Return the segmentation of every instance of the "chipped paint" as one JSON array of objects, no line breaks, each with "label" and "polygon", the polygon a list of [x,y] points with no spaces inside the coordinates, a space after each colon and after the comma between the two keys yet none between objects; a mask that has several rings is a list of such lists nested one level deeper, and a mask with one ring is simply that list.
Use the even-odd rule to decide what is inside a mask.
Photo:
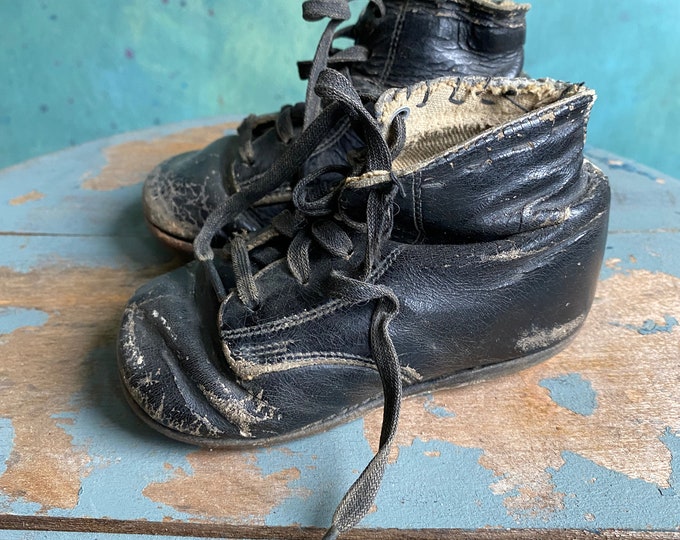
[{"label": "chipped paint", "polygon": [[149,484],[143,491],[144,495],[154,501],[161,502],[191,515],[239,524],[256,524],[264,522],[264,518],[277,505],[294,494],[289,485],[300,477],[300,470],[291,464],[283,468],[270,473],[265,473],[259,468],[254,454],[224,451],[199,450],[188,454],[186,458],[190,466],[188,471],[180,467],[172,469],[172,478],[168,481]]},{"label": "chipped paint", "polygon": [[[43,311],[34,309],[28,309],[17,307],[9,306],[7,307],[0,307],[0,337],[4,334],[9,334],[20,328],[33,327],[38,327],[43,325],[49,319],[49,314]],[[4,301],[0,299],[0,304]]]},{"label": "chipped paint", "polygon": [[[7,466],[6,464],[10,457],[14,442],[14,432],[10,418],[4,418],[0,417],[0,477],[6,470]],[[1,387],[0,391],[2,391]]]},{"label": "chipped paint", "polygon": [[45,194],[33,189],[32,191],[24,195],[19,196],[12,199],[8,202],[12,206],[16,206],[24,204],[31,201],[36,201],[44,198]]},{"label": "chipped paint", "polygon": [[[497,480],[493,472],[478,465],[484,451],[478,448],[465,448],[434,440],[426,442],[416,438],[410,447],[401,449],[398,461],[390,466],[386,472],[381,491],[376,499],[377,513],[368,516],[364,521],[365,526],[378,526],[382,523],[390,523],[391,527],[406,528],[431,527],[446,527],[453,519],[461,529],[476,529],[490,526],[511,527],[517,525],[504,507],[502,495],[494,493],[488,486]],[[434,459],[426,454],[438,455]]]},{"label": "chipped paint", "polygon": [[198,127],[150,140],[131,140],[104,149],[106,164],[96,175],[90,172],[85,174],[82,180],[81,187],[86,190],[107,191],[113,190],[143,182],[149,172],[161,161],[177,154],[198,149],[204,146],[206,141],[211,141],[220,137],[228,130],[233,130],[238,126],[238,122],[230,122],[211,126]]},{"label": "chipped paint", "polygon": [[173,470],[180,468],[192,470],[185,457],[191,448],[163,437],[137,420],[123,398],[118,380],[113,342],[90,352],[84,364],[83,379],[87,381],[71,398],[72,410],[54,415],[58,426],[70,436],[74,447],[85,449],[91,461],[89,473],[80,479],[79,501],[76,507],[71,509],[52,508],[47,510],[47,515],[58,516],[109,517],[115,519],[137,519],[141,516],[148,520],[161,521],[165,519],[190,520],[192,515],[150,499],[143,494],[144,488],[151,483],[173,479]]},{"label": "chipped paint", "polygon": [[81,481],[91,470],[91,458],[84,449],[73,445],[71,438],[63,428],[63,420],[54,416],[54,412],[76,412],[70,397],[87,383],[85,362],[91,350],[106,342],[111,343],[115,337],[120,305],[143,277],[117,270],[89,269],[51,269],[21,273],[0,267],[0,280],[3,297],[13,306],[31,314],[50,313],[50,318],[38,327],[21,327],[4,337],[0,351],[5,361],[0,367],[0,383],[3,387],[3,398],[0,404],[0,416],[11,418],[14,432],[14,444],[4,472],[0,477],[0,492],[11,500],[33,502],[44,508],[74,508],[78,504]]},{"label": "chipped paint", "polygon": [[455,417],[455,413],[448,410],[444,407],[434,405],[434,399],[432,395],[426,397],[424,404],[424,407],[427,411],[436,416],[443,418],[451,418]]},{"label": "chipped paint", "polygon": [[677,243],[678,234],[671,231],[663,232],[659,231],[639,232],[620,232],[610,230],[607,245],[607,253],[615,256],[608,258],[609,264],[603,267],[601,273],[601,278],[606,279],[618,273],[628,273],[635,270],[648,269],[669,274],[680,275],[680,247]]},{"label": "chipped paint", "polygon": [[[332,514],[349,486],[355,481],[363,467],[373,456],[370,446],[363,436],[363,422],[359,420],[339,427],[324,433],[267,450],[259,450],[256,454],[258,467],[266,474],[270,475],[276,472],[293,466],[300,471],[300,477],[289,484],[291,495],[270,511],[264,522],[269,525],[277,525],[295,523],[324,527],[329,525]],[[314,468],[306,468],[307,464],[312,464]]]},{"label": "chipped paint", "polygon": [[610,323],[615,326],[621,326],[625,328],[636,332],[642,335],[649,335],[661,332],[669,333],[673,332],[674,328],[678,326],[678,321],[675,317],[668,315],[663,315],[663,322],[658,322],[653,319],[648,319],[643,322],[642,325],[628,324],[622,324],[615,322]]},{"label": "chipped paint", "polygon": [[[556,525],[564,524],[581,523],[583,528],[604,528],[637,529],[644,523],[649,528],[680,531],[680,502],[675,488],[663,488],[640,479],[632,479],[621,473],[602,467],[575,453],[565,452],[563,456],[564,464],[559,470],[549,470],[557,489],[565,493],[564,506],[555,521]],[[660,442],[665,445],[675,461],[680,460],[680,438],[677,433],[667,428],[660,436]],[[675,480],[673,485],[677,487],[680,480],[680,467],[676,467],[673,474]]]},{"label": "chipped paint", "polygon": [[589,416],[593,414],[597,406],[597,395],[590,382],[577,373],[570,373],[565,375],[541,380],[539,385],[549,390],[551,399],[557,404],[570,410],[580,415]]},{"label": "chipped paint", "polygon": [[643,167],[632,161],[620,159],[614,159],[610,158],[607,162],[610,167],[622,169],[627,172],[634,173],[656,182],[659,176],[653,173],[647,168]]}]

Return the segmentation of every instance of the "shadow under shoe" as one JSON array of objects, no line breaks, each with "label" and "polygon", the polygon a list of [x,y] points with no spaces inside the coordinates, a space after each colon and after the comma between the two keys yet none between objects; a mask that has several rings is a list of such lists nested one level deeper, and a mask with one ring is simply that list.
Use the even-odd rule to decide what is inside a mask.
[{"label": "shadow under shoe", "polygon": [[[174,249],[191,253],[193,241],[208,215],[229,196],[258,179],[315,115],[320,103],[312,91],[319,71],[327,65],[344,70],[359,92],[377,96],[388,87],[399,87],[443,75],[519,76],[522,67],[528,5],[488,0],[386,0],[382,2],[370,2],[355,25],[336,30],[349,11],[336,9],[342,1],[331,3],[326,14],[331,20],[321,40],[314,62],[301,63],[300,75],[310,79],[306,103],[283,107],[280,113],[247,118],[239,128],[239,135],[223,137],[201,150],[184,154],[161,163],[146,179],[143,194],[145,217],[155,236]],[[270,222],[290,202],[290,186],[284,185],[254,203],[251,208],[235,218],[215,240],[215,246],[223,245],[234,231],[255,231]],[[328,133],[324,143],[319,145],[305,170],[313,170],[327,164],[346,163],[347,151],[362,145],[346,122]],[[340,36],[354,39],[354,45],[342,52],[331,47],[333,39]],[[325,13],[312,13],[308,6],[305,12],[306,20],[316,20]]]}]

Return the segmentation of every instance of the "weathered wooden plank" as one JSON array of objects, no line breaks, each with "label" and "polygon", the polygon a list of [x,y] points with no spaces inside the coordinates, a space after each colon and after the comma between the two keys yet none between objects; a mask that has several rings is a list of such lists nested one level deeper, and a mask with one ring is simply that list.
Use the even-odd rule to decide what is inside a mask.
[{"label": "weathered wooden plank", "polygon": [[209,122],[204,126],[191,122],[181,125],[190,127],[182,129],[164,127],[127,134],[89,143],[32,160],[9,168],[2,171],[0,198],[0,234],[21,233],[43,235],[121,236],[138,233],[143,221],[127,219],[126,209],[139,206],[139,185],[155,165],[167,157],[201,147],[206,140],[210,141],[235,128],[238,123],[222,119]]},{"label": "weathered wooden plank", "polygon": [[[114,356],[118,320],[125,301],[142,282],[182,262],[153,240],[142,221],[139,184],[151,167],[166,156],[211,140],[229,125],[206,128],[163,129],[92,143],[0,172],[0,336],[0,529],[29,529],[236,537],[317,537],[346,488],[373,454],[379,431],[380,412],[326,433],[282,446],[241,453],[200,450],[168,440],[144,427],[129,411],[119,391]],[[588,155],[611,176],[614,197],[610,237],[598,295],[585,327],[573,345],[554,359],[521,373],[461,389],[413,398],[404,404],[397,448],[374,511],[362,524],[368,528],[400,527],[409,532],[389,531],[388,538],[521,538],[528,537],[589,538],[594,529],[614,538],[645,532],[651,539],[680,528],[680,404],[676,396],[680,375],[680,232],[678,228],[680,181],[593,148]],[[373,537],[375,530],[357,530],[349,538]]]},{"label": "weathered wooden plank", "polygon": [[[35,516],[0,516],[0,527],[10,530],[52,531],[164,536],[250,540],[268,539],[289,540],[316,540],[323,535],[324,529],[310,527],[286,527],[214,525],[172,522],[147,522],[104,519],[89,519],[55,518]],[[680,537],[680,533],[671,531],[583,530],[532,529],[518,530],[497,530],[415,529],[405,530],[385,528],[377,529],[357,528],[344,534],[342,539],[353,540],[365,540],[379,538],[387,540],[510,540],[625,540],[630,539],[653,540],[674,540]]]}]

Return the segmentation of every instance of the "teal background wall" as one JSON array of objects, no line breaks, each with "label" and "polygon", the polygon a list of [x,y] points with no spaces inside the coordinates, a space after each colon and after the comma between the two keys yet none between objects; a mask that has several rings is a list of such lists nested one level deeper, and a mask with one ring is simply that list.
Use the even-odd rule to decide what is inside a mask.
[{"label": "teal background wall", "polygon": [[[41,154],[116,133],[193,118],[277,111],[282,104],[303,100],[305,85],[297,79],[296,59],[310,59],[325,23],[305,23],[301,17],[301,0],[0,0],[0,21],[4,21],[0,41],[0,168]],[[589,145],[602,147],[680,178],[680,31],[680,0],[535,0],[529,13],[525,69],[534,77],[548,76],[586,83],[600,94],[589,129]],[[353,11],[358,12],[364,2],[357,1]]]}]

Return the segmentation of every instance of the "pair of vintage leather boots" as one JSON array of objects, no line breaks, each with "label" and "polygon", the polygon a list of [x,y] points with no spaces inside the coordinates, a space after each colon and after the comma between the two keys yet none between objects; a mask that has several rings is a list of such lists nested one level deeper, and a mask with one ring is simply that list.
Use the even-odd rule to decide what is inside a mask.
[{"label": "pair of vintage leather boots", "polygon": [[[506,0],[371,0],[355,25],[339,31],[338,26],[350,16],[346,0],[310,0],[303,5],[306,20],[330,19],[312,63],[299,66],[310,85],[306,101],[274,115],[247,118],[237,132],[199,151],[177,156],[157,166],[144,185],[144,213],[154,233],[173,248],[194,252],[196,260],[141,287],[127,304],[120,331],[118,364],[129,402],[142,418],[169,437],[204,446],[232,448],[269,445],[325,430],[382,405],[384,412],[379,450],[339,505],[326,538],[333,538],[357,524],[369,510],[377,492],[397,426],[401,397],[478,380],[545,360],[566,346],[582,325],[592,303],[606,239],[610,191],[604,174],[582,157],[587,121],[596,94],[582,85],[521,77],[526,7]],[[355,45],[339,52],[331,47],[337,35],[352,36]]]}]

